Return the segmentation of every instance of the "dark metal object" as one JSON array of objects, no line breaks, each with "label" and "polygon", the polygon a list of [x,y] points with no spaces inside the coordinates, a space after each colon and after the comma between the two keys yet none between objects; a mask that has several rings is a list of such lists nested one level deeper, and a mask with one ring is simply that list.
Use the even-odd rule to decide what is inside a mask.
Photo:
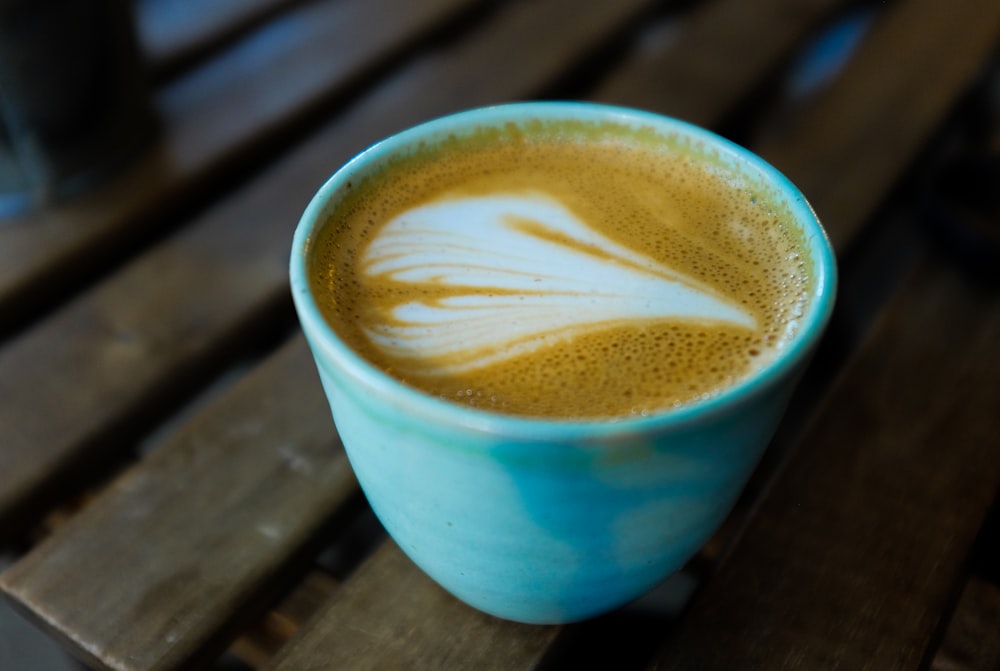
[{"label": "dark metal object", "polygon": [[0,0],[0,215],[58,200],[93,185],[132,158],[150,137],[154,126],[140,53],[135,36],[131,5],[127,0]]}]

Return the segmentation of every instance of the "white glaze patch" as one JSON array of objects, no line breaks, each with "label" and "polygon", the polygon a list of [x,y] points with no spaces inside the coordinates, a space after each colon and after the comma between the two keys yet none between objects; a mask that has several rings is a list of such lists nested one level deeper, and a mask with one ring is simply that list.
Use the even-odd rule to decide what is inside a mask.
[{"label": "white glaze patch", "polygon": [[707,323],[728,323],[749,328],[757,326],[752,316],[708,287],[597,233],[556,201],[539,193],[447,199],[407,211],[384,225],[362,256],[363,273],[373,277],[387,277],[400,282],[454,288],[451,297],[401,302],[390,311],[394,322],[365,329],[372,342],[389,354],[405,358],[442,358],[449,362],[436,367],[442,373],[462,372],[508,358],[582,331],[627,321],[668,318]]}]

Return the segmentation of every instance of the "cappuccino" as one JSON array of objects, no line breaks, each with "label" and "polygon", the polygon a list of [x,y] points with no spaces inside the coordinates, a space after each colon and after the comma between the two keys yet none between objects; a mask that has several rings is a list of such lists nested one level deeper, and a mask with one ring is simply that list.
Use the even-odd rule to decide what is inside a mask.
[{"label": "cappuccino", "polygon": [[363,358],[404,383],[449,401],[512,415],[558,418],[614,418],[657,413],[720,393],[768,363],[796,335],[815,283],[804,234],[778,195],[718,152],[692,139],[611,122],[538,121],[487,128],[425,144],[373,166],[340,188],[329,218],[310,240],[309,283],[323,316],[342,339]]}]

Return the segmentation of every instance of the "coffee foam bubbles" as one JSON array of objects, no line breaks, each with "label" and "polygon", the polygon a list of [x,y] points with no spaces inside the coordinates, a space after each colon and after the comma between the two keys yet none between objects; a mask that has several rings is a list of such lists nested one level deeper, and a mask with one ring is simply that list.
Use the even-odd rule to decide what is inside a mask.
[{"label": "coffee foam bubbles", "polygon": [[371,341],[385,353],[403,360],[423,361],[432,357],[440,362],[428,374],[449,375],[508,360],[557,340],[613,325],[664,319],[706,324],[725,323],[754,330],[756,323],[754,316],[708,286],[599,234],[555,199],[538,192],[445,199],[402,212],[377,231],[362,257],[361,270],[365,275],[420,287],[437,287],[448,294],[398,304],[389,309],[384,322],[363,328]]},{"label": "coffee foam bubbles", "polygon": [[603,417],[655,412],[711,395],[741,380],[771,359],[795,333],[812,291],[811,267],[801,233],[778,198],[700,148],[614,126],[558,126],[496,129],[423,147],[344,184],[332,216],[311,241],[310,282],[322,312],[336,332],[363,357],[405,383],[446,399],[513,414],[562,417]]}]

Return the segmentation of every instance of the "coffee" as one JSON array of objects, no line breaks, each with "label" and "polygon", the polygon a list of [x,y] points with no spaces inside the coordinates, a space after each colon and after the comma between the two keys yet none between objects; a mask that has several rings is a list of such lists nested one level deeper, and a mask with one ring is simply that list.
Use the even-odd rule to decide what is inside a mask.
[{"label": "coffee", "polygon": [[608,122],[539,121],[480,130],[422,145],[373,167],[341,188],[329,219],[310,243],[309,281],[322,313],[334,330],[362,357],[407,384],[450,401],[506,414],[562,418],[603,418],[655,413],[720,393],[768,363],[795,334],[815,285],[804,235],[775,192],[698,141]]}]

